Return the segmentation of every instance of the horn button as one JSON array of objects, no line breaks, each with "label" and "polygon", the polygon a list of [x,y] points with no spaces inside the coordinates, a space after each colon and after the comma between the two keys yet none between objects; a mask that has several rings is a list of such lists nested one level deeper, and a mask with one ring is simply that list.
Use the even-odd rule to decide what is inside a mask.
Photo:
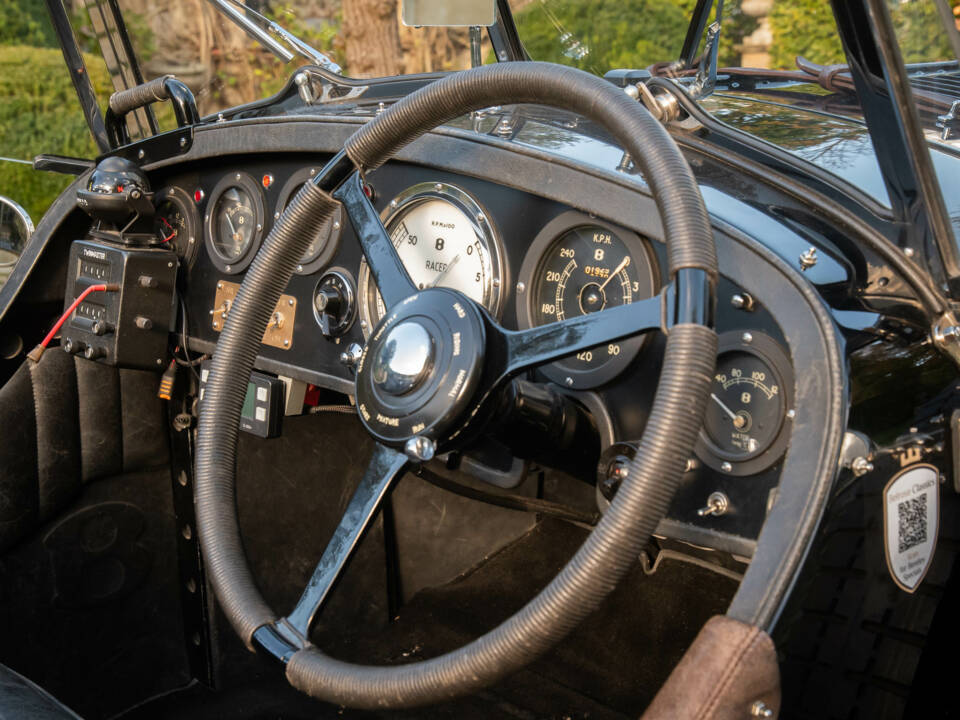
[{"label": "horn button", "polygon": [[458,292],[447,288],[432,288],[413,295],[391,308],[371,335],[357,368],[356,386],[357,404],[361,420],[372,435],[383,443],[399,446],[412,436],[423,435],[441,443],[469,404],[481,376],[485,335],[484,322],[474,303]]}]

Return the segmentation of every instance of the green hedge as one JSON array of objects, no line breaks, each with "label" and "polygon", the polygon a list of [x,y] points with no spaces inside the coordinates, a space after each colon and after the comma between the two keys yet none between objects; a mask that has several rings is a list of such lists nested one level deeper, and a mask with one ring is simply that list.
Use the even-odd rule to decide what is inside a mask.
[{"label": "green hedge", "polygon": [[[0,45],[0,157],[30,160],[41,152],[88,158],[96,156],[96,150],[60,50],[52,48]],[[27,165],[0,161],[0,194],[9,196],[25,208],[36,223],[59,193],[70,183],[72,178],[62,175],[36,171]],[[86,62],[95,86],[100,94],[100,107],[105,107],[111,85],[103,63],[96,58],[88,57]]]}]

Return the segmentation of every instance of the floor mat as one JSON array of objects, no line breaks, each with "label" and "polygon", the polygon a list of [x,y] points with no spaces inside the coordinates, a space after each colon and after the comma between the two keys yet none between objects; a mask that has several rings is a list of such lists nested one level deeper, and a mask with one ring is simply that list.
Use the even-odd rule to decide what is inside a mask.
[{"label": "floor mat", "polygon": [[[449,718],[502,720],[552,718],[612,720],[639,716],[703,624],[711,615],[723,612],[736,589],[736,580],[695,564],[671,559],[661,562],[656,573],[649,576],[637,565],[601,607],[558,647],[527,668],[470,697],[427,708],[393,713],[371,713],[345,710],[308,699],[285,686],[282,670],[263,658],[255,676],[241,686],[211,695],[197,688],[192,694],[167,697],[129,716],[138,718],[235,718],[239,720],[329,718],[415,718],[427,720]],[[533,530],[451,584],[419,592],[386,629],[378,632],[325,632],[313,638],[334,657],[372,664],[408,662],[429,657],[465,644],[515,612],[555,575],[585,538],[585,530],[559,521],[543,521]]]}]

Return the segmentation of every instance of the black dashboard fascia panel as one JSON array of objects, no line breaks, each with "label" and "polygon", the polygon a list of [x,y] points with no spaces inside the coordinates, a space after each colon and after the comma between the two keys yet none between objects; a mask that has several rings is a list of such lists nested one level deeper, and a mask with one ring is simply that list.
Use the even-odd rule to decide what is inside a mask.
[{"label": "black dashboard fascia panel", "polygon": [[[574,207],[599,215],[602,219],[654,238],[660,237],[658,213],[645,185],[638,178],[591,168],[589,172],[575,164],[556,161],[555,157],[536,149],[518,154],[516,146],[492,147],[474,139],[436,133],[402,150],[400,157],[369,176],[380,206],[411,183],[433,180],[452,182],[477,195],[501,227],[509,218],[507,264],[519,268],[526,245],[514,239],[520,237],[532,238],[538,228],[553,216]],[[730,484],[734,501],[751,512],[722,518],[698,519],[695,513],[719,479],[702,469],[686,480],[665,523],[672,535],[749,557],[766,513],[771,490],[776,486],[782,466],[778,464],[763,477],[722,479]],[[220,157],[216,164],[204,162],[203,182],[212,183],[221,175],[240,166],[253,174],[271,172],[278,186],[304,164],[315,164],[327,159],[321,149],[317,155],[292,154],[291,146],[306,141],[305,132],[334,151],[356,126],[339,118],[332,125],[295,121],[297,140],[283,139],[280,133],[257,133],[258,142],[271,152],[251,155],[249,144],[237,143],[245,152],[222,155],[231,132],[202,131],[193,152],[205,149],[208,157]],[[352,376],[335,360],[336,352],[317,353],[324,340],[312,326],[305,335],[299,326],[295,333],[308,339],[295,343],[292,351],[264,348],[256,367],[351,393]],[[349,268],[359,263],[361,253],[348,227],[335,263]],[[786,340],[778,324],[764,312],[762,308],[745,321],[782,341]],[[746,285],[739,269],[748,265],[721,267],[735,281],[720,280],[720,294],[729,294]],[[313,279],[294,276],[287,291],[307,298]],[[209,272],[204,280],[200,261],[190,281],[210,285],[201,295],[210,295],[218,274]],[[190,343],[195,349],[212,350],[217,336],[204,333]],[[640,373],[657,367],[658,359],[647,357],[643,366],[644,352],[637,367],[626,371]],[[515,316],[515,294],[508,289],[503,317]],[[300,357],[301,353],[313,358],[329,356],[329,364],[321,366]],[[609,402],[617,393],[600,387],[597,395]],[[258,125],[242,124],[232,129],[245,135]],[[719,318],[721,326],[737,327],[726,318],[722,303]],[[209,310],[202,304],[190,312],[204,317]],[[651,243],[662,262],[663,242]],[[503,179],[521,193],[508,192]],[[313,321],[309,316],[297,318],[297,324]],[[277,198],[267,200],[268,215]],[[724,236],[718,233],[718,242],[723,248]]]},{"label": "black dashboard fascia panel", "polygon": [[811,285],[795,270],[760,243],[732,227],[715,220],[721,274],[764,261],[770,272],[743,272],[743,287],[757,297],[762,297],[784,327],[789,329],[787,340],[796,379],[795,395],[797,412],[776,495],[757,540],[757,550],[726,614],[771,632],[799,574],[826,507],[839,468],[838,459],[846,425],[849,402],[849,380],[845,366],[843,341],[828,309]]}]

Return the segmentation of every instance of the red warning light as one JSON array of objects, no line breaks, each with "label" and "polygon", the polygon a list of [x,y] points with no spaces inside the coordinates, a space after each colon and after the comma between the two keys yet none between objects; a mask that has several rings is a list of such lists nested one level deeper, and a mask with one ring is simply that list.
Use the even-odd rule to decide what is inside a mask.
[{"label": "red warning light", "polygon": [[269,174],[265,174],[262,178],[262,186],[266,189],[270,188],[274,181],[273,175]]},{"label": "red warning light", "polygon": [[203,190],[199,188],[197,188],[194,193],[193,198],[194,196],[194,202],[198,204],[202,202],[205,196]]}]

